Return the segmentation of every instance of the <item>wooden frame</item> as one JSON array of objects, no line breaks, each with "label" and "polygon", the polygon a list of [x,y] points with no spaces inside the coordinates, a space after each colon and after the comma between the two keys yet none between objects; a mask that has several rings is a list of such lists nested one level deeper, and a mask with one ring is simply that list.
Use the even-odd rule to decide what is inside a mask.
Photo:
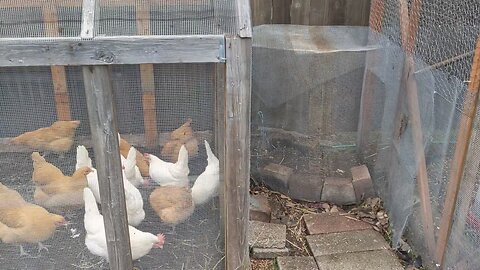
[{"label": "wooden frame", "polygon": [[60,65],[66,66],[81,65],[141,64],[174,63],[219,63],[224,61],[225,55],[224,35],[199,35],[197,36],[129,36],[107,37],[98,37],[82,40],[78,38],[10,38],[0,39],[0,66],[6,67],[25,66],[37,66]]},{"label": "wooden frame", "polygon": [[[118,145],[115,107],[108,65],[129,64],[139,64],[143,91],[143,100],[145,128],[145,145],[158,145],[159,138],[156,128],[156,116],[151,114],[155,107],[153,64],[174,63],[217,63],[215,73],[217,118],[215,120],[217,151],[220,161],[223,186],[220,199],[225,233],[225,261],[226,269],[249,269],[249,256],[247,236],[248,224],[248,203],[250,171],[250,132],[251,60],[252,32],[250,20],[250,9],[248,1],[236,0],[238,36],[211,35],[149,36],[149,10],[138,8],[136,16],[139,36],[120,36],[116,37],[96,36],[99,2],[95,0],[74,0],[21,2],[8,0],[0,0],[0,6],[7,7],[42,6],[48,4],[53,7],[62,6],[82,6],[82,18],[81,37],[17,38],[8,38],[0,39],[0,67],[51,66],[75,66],[83,66],[84,81],[92,136],[91,142],[95,152],[109,256],[110,268],[115,270],[132,269],[132,264],[122,176]],[[120,6],[139,4],[135,1],[124,0],[111,2]]]},{"label": "wooden frame", "polygon": [[[480,84],[480,35],[477,40],[470,76],[470,81],[468,86],[468,90],[465,94],[463,112],[460,120],[459,129],[456,142],[454,156],[451,163],[451,167],[443,211],[440,222],[440,228],[438,236],[438,240],[435,259],[438,264],[443,265],[445,253],[453,222],[453,218],[456,204],[464,169],[469,146],[470,139],[472,134],[473,124],[476,113],[479,98]],[[464,207],[466,213],[469,207]]]}]

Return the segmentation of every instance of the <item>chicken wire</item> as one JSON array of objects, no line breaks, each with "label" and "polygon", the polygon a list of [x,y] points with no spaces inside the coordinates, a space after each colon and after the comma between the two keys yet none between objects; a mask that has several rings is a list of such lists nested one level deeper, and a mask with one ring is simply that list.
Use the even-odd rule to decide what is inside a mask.
[{"label": "chicken wire", "polygon": [[[409,111],[401,80],[407,53],[402,46],[400,22],[400,0],[384,0],[382,8],[373,11],[371,18],[380,18],[379,22],[371,27],[380,28],[379,32],[370,32],[369,44],[382,48],[367,56],[366,76],[373,79],[365,82],[364,89],[370,89],[373,94],[370,107],[373,112],[361,124],[368,124],[369,130],[362,156],[369,165],[377,190],[384,199],[390,214],[393,246],[399,246],[405,239],[422,258],[425,265],[434,266],[433,259],[427,250],[420,208],[421,204],[417,184],[417,171],[419,167],[415,160],[415,153],[419,151],[425,152],[429,191],[429,200],[431,204],[435,235],[437,236],[440,223],[460,119],[462,115],[476,40],[480,32],[480,3],[476,1],[421,1],[421,7],[418,14],[414,14],[413,4],[418,1],[407,1],[411,18],[419,17],[418,34],[410,34],[409,39],[415,40],[413,56],[415,69],[415,81],[418,89],[419,117],[423,134],[423,149],[416,148],[413,138],[412,115]],[[454,242],[452,237],[446,254],[447,268],[452,269],[478,269],[478,264],[463,268],[456,268],[450,254],[456,250],[462,250],[468,246],[467,242]],[[466,222],[456,219],[456,223]]]},{"label": "chicken wire", "polygon": [[[99,0],[100,11],[98,18],[98,35],[114,36],[155,35],[191,35],[236,34],[235,7],[235,1],[223,0],[170,0],[136,1]],[[80,35],[82,16],[82,0],[27,1],[23,0],[18,1],[6,0],[0,6],[0,37],[4,38],[37,37],[76,37]]]},{"label": "chicken wire", "polygon": [[[8,139],[27,131],[49,126],[57,119],[55,96],[50,67],[26,67],[24,68],[0,68],[0,136],[1,140],[0,163],[0,182],[8,187],[16,190],[29,202],[33,202],[34,184],[31,179],[33,170],[30,150],[8,144]],[[169,133],[180,126],[190,118],[199,144],[198,156],[190,157],[189,164],[191,185],[198,175],[203,172],[207,163],[203,139],[207,139],[214,149],[214,119],[216,113],[214,103],[215,87],[214,80],[215,64],[162,64],[154,66],[154,82],[157,124],[160,144],[165,143]],[[156,186],[152,180],[149,186],[139,188],[143,198],[146,217],[137,229],[155,234],[166,233],[166,243],[163,249],[152,249],[148,254],[133,263],[139,269],[224,269],[224,236],[221,222],[218,198],[196,208],[192,216],[186,221],[176,226],[175,232],[171,232],[171,227],[161,221],[148,202],[148,197]],[[85,231],[83,221],[84,209],[61,212],[70,223],[67,227],[59,227],[50,239],[44,242],[50,249],[37,254],[36,245],[24,244],[24,248],[31,256],[19,256],[19,246],[12,244],[0,243],[0,262],[3,269],[108,269],[108,262],[90,253],[85,244]],[[161,157],[162,144],[149,148],[143,146],[144,128],[142,102],[142,83],[140,79],[139,66],[134,65],[110,66],[111,79],[114,92],[118,129],[124,139],[142,138],[138,141],[130,141],[140,152],[147,152]],[[66,175],[71,175],[75,169],[75,147],[80,144],[86,144],[92,158],[94,154],[91,148],[88,118],[82,72],[81,67],[66,67],[66,78],[72,119],[82,121],[76,132],[75,142],[71,149],[62,156],[54,153],[47,153],[46,160],[56,166]]]},{"label": "chicken wire", "polygon": [[[368,45],[368,28],[350,26],[262,25],[254,27],[253,50],[252,107],[252,169],[255,179],[263,181],[275,189],[286,192],[295,185],[296,177],[292,177],[284,187],[273,186],[264,170],[271,163],[289,167],[294,173],[318,175],[315,179],[330,176],[348,176],[350,167],[358,163],[355,152],[355,132],[357,128],[366,52],[377,48]],[[309,199],[320,201],[320,197]]]}]

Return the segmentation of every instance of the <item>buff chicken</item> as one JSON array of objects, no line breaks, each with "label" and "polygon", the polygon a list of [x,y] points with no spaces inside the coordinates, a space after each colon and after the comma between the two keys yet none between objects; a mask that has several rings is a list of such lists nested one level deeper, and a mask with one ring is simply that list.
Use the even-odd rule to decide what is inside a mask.
[{"label": "buff chicken", "polygon": [[[137,149],[136,151],[136,165],[138,168],[140,172],[143,177],[148,177],[149,175],[149,166],[147,162],[145,160],[142,154]],[[125,158],[127,158],[130,150],[132,146],[125,140],[119,136],[121,135],[119,134],[118,133],[119,141],[119,146],[121,155]]]},{"label": "buff chicken", "polygon": [[80,124],[80,121],[56,121],[49,127],[42,128],[22,134],[14,138],[10,142],[11,144],[27,146],[35,150],[42,151],[50,151],[60,153],[68,152],[71,148],[74,142],[75,131]]},{"label": "buff chicken", "polygon": [[188,152],[189,157],[195,157],[198,153],[198,142],[193,131],[191,127],[192,119],[188,119],[184,124],[175,130],[171,132],[169,140],[165,144],[163,148],[161,153],[162,157],[171,162],[176,162],[180,149],[184,145]]}]

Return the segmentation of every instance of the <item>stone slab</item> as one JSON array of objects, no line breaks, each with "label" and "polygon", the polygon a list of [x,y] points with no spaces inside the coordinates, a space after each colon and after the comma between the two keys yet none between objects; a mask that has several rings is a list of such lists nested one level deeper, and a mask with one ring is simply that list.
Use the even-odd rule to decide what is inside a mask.
[{"label": "stone slab", "polygon": [[289,181],[289,196],[294,199],[312,202],[318,202],[321,200],[321,196],[323,187],[324,180],[319,175],[315,174],[293,174]]},{"label": "stone slab", "polygon": [[310,214],[304,216],[304,220],[306,225],[308,234],[312,235],[317,234],[322,234],[342,232],[348,231],[359,230],[371,229],[373,227],[365,222],[349,218],[343,214],[335,213],[322,213],[318,214]]},{"label": "stone slab", "polygon": [[374,250],[389,249],[389,245],[384,239],[382,235],[373,230],[358,230],[354,231],[350,231],[337,233],[314,235],[308,235],[306,238],[311,251],[315,257],[319,256],[335,254]]},{"label": "stone slab", "polygon": [[368,169],[364,164],[360,166],[353,167],[350,169],[352,176],[352,181],[354,188],[357,200],[358,201],[376,196],[374,187],[372,179]]},{"label": "stone slab", "polygon": [[252,258],[261,259],[272,259],[276,258],[280,256],[285,256],[289,254],[289,252],[288,248],[280,248],[282,249],[276,248],[252,248],[251,254]]},{"label": "stone slab", "polygon": [[366,251],[350,253],[337,254],[327,255],[315,257],[318,266],[320,270],[402,270],[404,269],[395,255],[389,250],[375,250],[371,251]]},{"label": "stone slab", "polygon": [[250,248],[276,248],[280,249],[285,248],[286,244],[286,225],[282,224],[267,223],[263,222],[255,221],[249,221],[248,239]]},{"label": "stone slab", "polygon": [[287,257],[277,257],[276,261],[277,261],[278,270],[318,270],[318,267],[315,261],[314,257],[307,256],[303,257],[289,256],[285,256]]},{"label": "stone slab", "polygon": [[329,177],[325,179],[322,193],[321,200],[334,203],[340,205],[348,205],[356,203],[356,197],[355,193],[351,179],[345,178]]},{"label": "stone slab", "polygon": [[271,208],[268,199],[265,195],[261,194],[256,194],[254,195],[250,195],[250,200],[249,219],[252,220],[264,222],[268,222],[267,223],[271,221]]}]

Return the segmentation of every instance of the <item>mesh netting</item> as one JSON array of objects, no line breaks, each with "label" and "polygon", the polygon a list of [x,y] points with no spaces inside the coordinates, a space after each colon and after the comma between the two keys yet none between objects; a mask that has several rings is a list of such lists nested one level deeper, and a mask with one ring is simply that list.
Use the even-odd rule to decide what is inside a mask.
[{"label": "mesh netting", "polygon": [[[234,1],[222,0],[175,0],[135,1],[100,0],[100,5],[98,35],[116,36],[121,35],[199,35],[236,33]],[[82,4],[82,0],[27,1],[23,0],[18,1],[4,0],[0,6],[0,37],[75,37],[80,35]]]},{"label": "mesh netting", "polygon": [[[436,237],[439,229],[457,134],[459,121],[462,115],[476,40],[480,31],[480,3],[476,1],[424,1],[418,10],[414,5],[421,1],[408,1],[408,10],[411,16],[404,21],[414,29],[415,17],[418,17],[418,32],[411,31],[405,39],[414,42],[413,54],[415,81],[418,91],[419,115],[415,115],[410,111],[402,80],[407,53],[402,42],[401,19],[401,1],[386,0],[378,9],[374,9],[371,18],[372,28],[379,32],[370,32],[370,43],[383,48],[368,55],[364,91],[371,90],[371,112],[368,119],[363,119],[369,128],[367,143],[364,147],[362,155],[371,168],[377,189],[385,200],[390,213],[394,245],[400,243],[403,236],[423,258],[426,265],[431,265],[433,259],[426,246],[426,238],[421,209],[422,204],[418,184],[420,164],[416,158],[416,153],[424,152],[427,172],[429,191],[428,203],[432,206],[433,225]],[[463,243],[452,238],[446,256],[446,266],[450,269],[478,269],[478,264],[464,268],[457,268],[450,254],[455,250],[462,250],[477,240],[470,240]],[[412,123],[417,116],[420,121],[423,134],[423,149],[419,149],[414,139],[415,128]],[[457,230],[456,235],[465,233]],[[456,220],[457,224],[466,221]]]},{"label": "mesh netting", "polygon": [[[193,182],[199,174],[203,172],[207,163],[203,140],[207,139],[214,148],[214,118],[215,114],[214,97],[215,93],[214,82],[215,64],[169,64],[167,65],[154,65],[154,70],[155,108],[160,144],[149,148],[145,146],[144,135],[144,116],[142,99],[143,93],[142,89],[149,87],[148,83],[141,82],[139,66],[111,66],[111,75],[114,91],[118,125],[121,135],[140,151],[151,153],[162,158],[161,149],[168,140],[169,133],[186,122],[188,118],[192,119],[192,126],[199,144],[198,154],[189,158],[190,180]],[[59,103],[55,102],[57,95],[50,67],[31,67],[27,68],[0,68],[0,141],[0,161],[1,183],[19,192],[25,200],[32,203],[35,186],[32,180],[32,150],[22,147],[8,144],[8,139],[27,131],[49,126],[58,119]],[[219,204],[218,199],[196,207],[194,213],[184,222],[177,225],[173,233],[169,225],[162,222],[151,207],[148,199],[155,187],[154,181],[148,186],[138,188],[143,198],[146,217],[136,228],[145,232],[166,234],[166,243],[163,249],[152,249],[149,254],[133,263],[139,269],[222,269],[224,264],[223,231],[221,227]],[[108,269],[108,262],[91,254],[85,245],[84,209],[60,211],[70,223],[67,227],[58,227],[52,237],[42,243],[48,246],[49,252],[41,251],[38,255],[35,244],[23,244],[24,250],[32,256],[19,257],[19,246],[12,244],[0,243],[0,262],[3,269]],[[47,153],[46,160],[56,166],[66,175],[72,175],[75,169],[75,145],[85,144],[93,159],[82,71],[80,67],[68,67],[65,74],[69,107],[72,119],[81,121],[75,136],[75,142],[71,149],[62,155]]]}]

